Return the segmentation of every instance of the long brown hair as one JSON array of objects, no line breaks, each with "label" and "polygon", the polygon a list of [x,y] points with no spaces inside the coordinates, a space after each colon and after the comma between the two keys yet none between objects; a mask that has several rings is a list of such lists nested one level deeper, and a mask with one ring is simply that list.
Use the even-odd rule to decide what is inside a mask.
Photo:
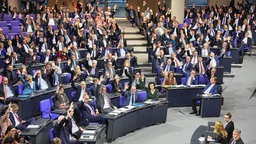
[{"label": "long brown hair", "polygon": [[227,138],[228,133],[226,131],[224,128],[224,127],[221,121],[216,121],[215,124],[214,128],[214,132],[218,135],[222,134],[223,139],[224,138]]}]

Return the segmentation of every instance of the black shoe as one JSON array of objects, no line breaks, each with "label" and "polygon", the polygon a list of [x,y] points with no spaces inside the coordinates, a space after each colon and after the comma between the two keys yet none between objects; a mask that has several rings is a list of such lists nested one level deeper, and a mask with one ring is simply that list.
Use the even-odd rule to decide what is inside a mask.
[{"label": "black shoe", "polygon": [[197,113],[196,116],[200,116],[200,113]]},{"label": "black shoe", "polygon": [[194,111],[192,112],[188,113],[190,114],[196,114],[198,112]]}]

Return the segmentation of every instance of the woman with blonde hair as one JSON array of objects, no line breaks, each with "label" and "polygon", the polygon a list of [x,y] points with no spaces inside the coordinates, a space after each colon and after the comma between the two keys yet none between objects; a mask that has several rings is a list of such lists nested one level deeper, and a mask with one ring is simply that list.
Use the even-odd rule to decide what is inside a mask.
[{"label": "woman with blonde hair", "polygon": [[31,75],[27,75],[26,78],[24,74],[21,75],[21,80],[24,85],[24,88],[22,92],[22,95],[29,95],[33,92],[35,91],[36,86],[34,81],[33,80]]},{"label": "woman with blonde hair", "polygon": [[163,72],[163,70],[161,70],[161,73],[164,78],[164,80],[162,84],[163,86],[176,85],[177,85],[176,78],[174,76],[174,72],[173,71],[169,71],[168,73]]},{"label": "woman with blonde hair", "polygon": [[228,134],[225,129],[221,121],[216,121],[215,124],[214,128],[214,132],[216,135],[216,137],[211,137],[209,136],[210,139],[214,139],[215,141],[215,142],[223,144],[228,144],[227,137]]},{"label": "woman with blonde hair", "polygon": [[72,75],[72,80],[75,82],[80,82],[85,80],[85,77],[83,72],[81,71],[80,66],[76,66],[74,70],[73,77]]}]

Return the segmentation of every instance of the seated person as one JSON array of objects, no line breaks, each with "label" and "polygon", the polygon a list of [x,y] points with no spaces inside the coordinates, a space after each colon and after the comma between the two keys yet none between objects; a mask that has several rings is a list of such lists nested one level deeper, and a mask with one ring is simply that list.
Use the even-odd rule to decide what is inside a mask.
[{"label": "seated person", "polygon": [[34,81],[33,80],[31,75],[27,75],[25,79],[23,78],[25,77],[22,73],[21,78],[21,80],[24,85],[24,88],[22,92],[22,95],[29,95],[33,92],[35,91],[36,87],[36,85]]},{"label": "seated person", "polygon": [[120,84],[120,77],[117,75],[116,75],[114,80],[112,84],[112,93],[121,93],[123,90],[123,86],[121,82]]},{"label": "seated person", "polygon": [[48,89],[51,85],[46,75],[44,74],[42,74],[41,70],[37,70],[34,75],[35,85],[36,83],[36,89],[39,90],[44,90]]},{"label": "seated person", "polygon": [[230,139],[229,144],[244,144],[243,140],[241,138],[241,130],[237,129],[236,128],[233,132],[233,137]]},{"label": "seated person", "polygon": [[64,89],[63,87],[58,85],[56,91],[55,96],[54,94],[54,99],[55,107],[58,108],[65,108],[69,107],[69,100],[65,93],[64,94]]},{"label": "seated person", "polygon": [[198,76],[196,76],[196,70],[194,69],[192,69],[189,75],[186,76],[185,84],[189,86],[190,85],[198,85]]},{"label": "seated person", "polygon": [[99,122],[105,124],[106,124],[106,120],[102,117],[102,114],[99,114],[98,110],[95,107],[93,103],[89,101],[89,96],[86,92],[85,94],[84,92],[83,101],[79,101],[78,106],[77,104],[78,109],[80,112],[82,116],[82,119],[86,119],[86,117],[89,121],[90,122]]},{"label": "seated person", "polygon": [[166,73],[161,70],[161,73],[164,78],[164,80],[162,84],[164,86],[168,85],[166,86],[171,85],[177,85],[176,78],[174,76],[174,72],[172,71],[168,71],[170,72]]},{"label": "seated person", "polygon": [[129,86],[135,86],[137,90],[138,89],[143,89],[147,88],[145,86],[145,78],[144,74],[141,74],[141,76],[139,72],[135,72],[135,76],[132,76],[132,74],[128,74],[126,70],[125,74],[126,72],[127,77],[129,77]]},{"label": "seated person", "polygon": [[23,144],[22,139],[24,142],[24,139],[20,136],[21,132],[22,131],[17,130],[16,128],[12,126],[8,126],[6,130],[5,136],[3,137],[2,144],[19,144],[17,143],[22,142]]},{"label": "seated person", "polygon": [[27,120],[23,120],[19,117],[17,113],[19,109],[19,106],[18,105],[14,103],[15,104],[12,104],[10,112],[10,116],[9,116],[12,123],[12,126],[17,128],[18,129],[22,131],[23,130],[35,120],[34,118],[31,118]]},{"label": "seated person", "polygon": [[228,133],[226,131],[224,128],[224,127],[221,121],[216,121],[215,124],[214,128],[214,132],[216,135],[215,134],[212,138],[212,136],[208,136],[208,139],[212,139],[215,140],[216,143],[226,144],[228,143],[227,138]]},{"label": "seated person", "polygon": [[[105,114],[106,114],[114,110],[115,109],[117,108],[111,103],[110,99],[110,95],[107,93],[106,92],[106,87],[105,85],[101,85],[99,89],[97,87],[96,93],[97,105],[97,109],[98,109],[100,113]],[[99,90],[100,88],[100,92]]]},{"label": "seated person", "polygon": [[[211,95],[218,94],[219,92],[219,87],[216,83],[217,81],[217,77],[212,77],[210,80],[210,82],[205,88],[202,93],[204,94]],[[200,100],[201,101],[203,97],[202,95],[197,95],[197,96],[192,98],[192,109],[193,111],[189,114],[196,114],[198,117],[200,114],[200,110],[199,108],[199,113],[197,113],[196,105],[196,101]]]},{"label": "seated person", "polygon": [[71,82],[72,89],[73,88],[76,90],[76,94],[73,101],[75,102],[83,100],[83,96],[84,92],[87,92],[91,97],[91,94],[89,90],[89,89],[86,88],[86,82],[85,81],[81,81],[80,83],[81,84],[77,86],[77,84],[76,86],[73,80]]},{"label": "seated person", "polygon": [[147,99],[152,100],[158,100],[159,94],[160,94],[158,90],[159,89],[155,89],[155,83],[154,82],[150,82],[148,85],[147,98]]},{"label": "seated person", "polygon": [[54,124],[53,129],[54,129],[54,133],[56,137],[60,138],[63,144],[76,144],[77,142],[77,138],[79,139],[80,135],[81,136],[83,129],[77,126],[73,119],[72,118],[74,112],[75,111],[70,109],[68,110],[67,111],[67,116],[62,116],[64,115],[59,116],[59,117],[56,124]]},{"label": "seated person", "polygon": [[72,73],[72,81],[76,82],[80,82],[85,80],[84,72],[82,71],[81,70],[79,65],[77,65],[74,70],[74,73]]},{"label": "seated person", "polygon": [[133,104],[138,102],[138,99],[139,95],[136,90],[136,86],[131,86],[130,91],[126,91],[124,95],[125,99],[124,106],[128,106],[129,104],[129,106],[133,105]]},{"label": "seated person", "polygon": [[7,77],[3,77],[2,82],[2,84],[0,84],[0,105],[1,103],[4,104],[8,104],[11,100],[12,97],[14,97],[13,88],[12,86],[8,84],[8,79]]}]

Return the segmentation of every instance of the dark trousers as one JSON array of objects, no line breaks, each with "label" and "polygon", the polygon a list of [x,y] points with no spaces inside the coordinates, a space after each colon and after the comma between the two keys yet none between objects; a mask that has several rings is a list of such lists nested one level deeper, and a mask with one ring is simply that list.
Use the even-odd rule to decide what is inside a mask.
[{"label": "dark trousers", "polygon": [[[196,104],[197,101],[200,101],[201,104],[202,96],[198,95],[198,96],[192,98],[192,110],[197,113]],[[199,108],[199,115],[201,111],[201,105]]]},{"label": "dark trousers", "polygon": [[31,119],[25,120],[27,121],[23,123],[18,125],[17,126],[16,128],[22,131],[27,128],[28,125],[32,124],[35,120],[34,118],[29,118]]}]

